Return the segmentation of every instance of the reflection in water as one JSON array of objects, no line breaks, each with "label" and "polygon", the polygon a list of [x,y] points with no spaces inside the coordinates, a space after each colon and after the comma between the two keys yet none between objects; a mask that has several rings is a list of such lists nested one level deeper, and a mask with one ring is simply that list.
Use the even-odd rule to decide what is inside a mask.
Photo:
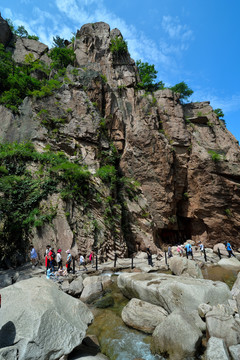
[{"label": "reflection in water", "polygon": [[203,275],[205,279],[207,279],[215,281],[220,281],[225,282],[229,287],[231,291],[233,285],[236,280],[238,273],[239,272],[229,269],[227,269],[223,267],[217,265],[215,266],[205,266],[202,270]]}]

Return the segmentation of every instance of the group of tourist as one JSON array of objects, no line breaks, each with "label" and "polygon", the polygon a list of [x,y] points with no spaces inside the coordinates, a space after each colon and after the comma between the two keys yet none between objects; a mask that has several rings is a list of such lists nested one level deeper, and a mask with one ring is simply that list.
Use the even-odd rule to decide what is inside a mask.
[{"label": "group of tourist", "polygon": [[[184,246],[179,244],[177,247],[177,251],[181,258],[182,257],[184,256],[184,249],[188,258],[188,256],[191,256],[193,258],[192,244],[188,243]],[[224,244],[226,249],[228,253],[228,256],[229,258],[233,256],[236,257],[232,250],[232,248],[229,242],[225,242]],[[146,249],[146,250],[148,261],[148,265],[153,266],[152,255],[152,254],[149,248]],[[202,254],[204,254],[204,246],[202,242],[200,241],[199,240],[198,246]],[[170,258],[173,256],[171,246],[169,246],[168,249],[168,258]]]},{"label": "group of tourist", "polygon": [[[45,262],[46,272],[48,279],[50,276],[50,274],[55,274],[55,266],[57,266],[57,270],[56,275],[65,275],[71,271],[72,271],[72,267],[71,266],[73,258],[72,257],[70,249],[66,250],[67,257],[66,262],[66,267],[65,271],[63,268],[62,259],[62,249],[59,248],[56,255],[54,248],[47,244],[46,249],[44,255]],[[33,266],[36,266],[38,262],[38,256],[36,251],[33,245],[31,245],[30,248],[30,256],[31,262]],[[87,270],[85,258],[83,254],[80,254],[79,263],[79,271],[81,268],[82,265],[85,271],[86,270]],[[92,250],[89,256],[89,262],[92,266],[93,268],[94,264],[94,253]]]}]

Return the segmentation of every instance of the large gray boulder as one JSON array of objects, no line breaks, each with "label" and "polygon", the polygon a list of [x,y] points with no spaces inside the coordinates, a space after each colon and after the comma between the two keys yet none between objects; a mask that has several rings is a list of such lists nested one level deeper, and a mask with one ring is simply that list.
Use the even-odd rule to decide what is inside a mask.
[{"label": "large gray boulder", "polygon": [[233,360],[239,360],[240,358],[240,344],[236,345],[233,345],[229,347],[229,351],[231,355]]},{"label": "large gray boulder", "polygon": [[86,277],[83,281],[83,290],[81,294],[80,299],[85,302],[90,303],[98,298],[101,293],[102,293],[103,289],[102,284],[101,277],[97,276],[88,276],[90,277]]},{"label": "large gray boulder", "polygon": [[233,257],[229,258],[224,258],[226,259],[222,258],[218,263],[218,265],[220,265],[222,267],[233,270],[238,271],[240,270],[240,262],[237,258]]},{"label": "large gray boulder", "polygon": [[129,326],[142,331],[146,333],[152,333],[156,327],[158,325],[165,319],[168,314],[162,307],[150,304],[150,303],[143,301],[134,298],[130,300],[128,304],[123,308],[121,316],[124,323]]},{"label": "large gray boulder", "polygon": [[236,280],[234,284],[233,285],[231,292],[234,297],[236,297],[239,293],[240,295],[240,272],[239,272]]},{"label": "large gray boulder", "polygon": [[137,298],[162,307],[169,313],[170,313],[176,309],[189,310],[197,310],[200,304],[205,303],[212,305],[216,305],[219,303],[227,303],[228,299],[232,298],[230,291],[227,285],[219,281],[214,282],[210,280],[188,278],[184,277],[177,277],[172,275],[151,273],[146,274],[121,273],[118,278],[118,285],[124,295],[129,298]]},{"label": "large gray boulder", "polygon": [[240,319],[233,316],[234,311],[228,306],[218,305],[220,306],[214,306],[213,309],[206,314],[206,320],[207,332],[210,337],[214,337],[223,339],[228,347],[232,345],[236,345],[240,343]]},{"label": "large gray boulder", "polygon": [[177,313],[173,312],[159,325],[155,329],[152,336],[152,348],[154,353],[163,354],[168,354],[170,360],[195,359],[195,355],[201,344],[202,333],[192,320],[191,317],[184,313]]},{"label": "large gray boulder", "polygon": [[195,261],[191,260],[189,260],[185,257],[173,256],[173,257],[169,259],[169,267],[173,274],[180,276],[180,275],[185,276],[189,276],[195,278],[203,278],[202,272],[199,266]]},{"label": "large gray boulder", "polygon": [[230,360],[230,359],[227,348],[225,343],[222,339],[214,337],[211,337],[208,341],[207,346],[206,357],[205,355],[206,360]]},{"label": "large gray boulder", "polygon": [[50,280],[42,278],[31,278],[7,287],[1,290],[2,300],[2,304],[0,320],[0,359],[37,360],[47,360],[59,359],[61,356],[69,354],[72,350],[81,344],[86,332],[88,325],[93,321],[93,315],[86,305],[59,290],[57,285]]}]

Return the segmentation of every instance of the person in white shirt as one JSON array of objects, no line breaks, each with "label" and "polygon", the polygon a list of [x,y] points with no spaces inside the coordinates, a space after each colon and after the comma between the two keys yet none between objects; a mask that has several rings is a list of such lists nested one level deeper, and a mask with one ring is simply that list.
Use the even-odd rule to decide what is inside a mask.
[{"label": "person in white shirt", "polygon": [[63,250],[59,249],[57,251],[57,261],[58,271],[61,267],[62,270],[62,260],[61,251]]}]

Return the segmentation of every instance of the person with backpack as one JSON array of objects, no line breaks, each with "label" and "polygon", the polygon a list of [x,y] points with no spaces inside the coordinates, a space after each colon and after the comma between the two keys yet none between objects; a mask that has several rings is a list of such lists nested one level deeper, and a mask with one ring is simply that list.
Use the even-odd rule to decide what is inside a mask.
[{"label": "person with backpack", "polygon": [[33,245],[31,245],[30,248],[30,256],[32,265],[34,268],[36,264],[37,266],[37,257],[38,259],[37,253]]},{"label": "person with backpack", "polygon": [[48,256],[50,263],[50,268],[53,273],[55,271],[54,264],[56,255],[54,251],[54,248],[51,248],[48,254]]},{"label": "person with backpack", "polygon": [[152,255],[152,254],[149,247],[148,249],[147,247],[146,251],[147,251],[148,265],[152,266],[153,268]]},{"label": "person with backpack", "polygon": [[193,259],[192,247],[190,243],[187,243],[185,246],[185,247],[187,258],[190,254],[191,255]]}]

